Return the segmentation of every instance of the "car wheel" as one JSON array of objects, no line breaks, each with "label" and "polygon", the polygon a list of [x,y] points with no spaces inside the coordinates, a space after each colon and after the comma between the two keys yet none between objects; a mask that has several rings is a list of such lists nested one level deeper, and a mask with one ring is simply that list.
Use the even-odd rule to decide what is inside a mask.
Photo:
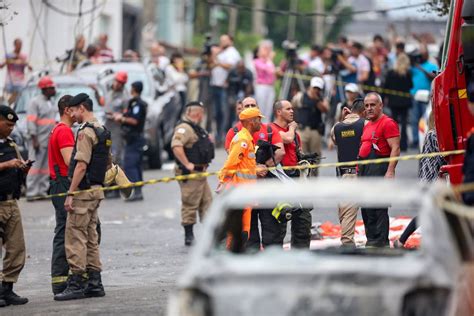
[{"label": "car wheel", "polygon": [[157,137],[156,144],[152,145],[149,146],[148,151],[148,164],[150,169],[160,169],[162,166],[162,149],[161,140]]}]

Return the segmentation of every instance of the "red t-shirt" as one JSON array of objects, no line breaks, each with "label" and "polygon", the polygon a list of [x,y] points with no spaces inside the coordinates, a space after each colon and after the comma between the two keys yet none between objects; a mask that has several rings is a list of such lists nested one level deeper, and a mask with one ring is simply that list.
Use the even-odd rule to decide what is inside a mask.
[{"label": "red t-shirt", "polygon": [[370,121],[365,125],[361,139],[361,144],[359,150],[359,157],[363,158],[367,158],[369,155],[373,145],[371,144],[375,144],[378,148],[377,155],[380,156],[386,157],[390,156],[391,149],[387,141],[387,139],[400,136],[399,128],[397,123],[392,119],[385,115],[381,115],[383,116],[375,122]]},{"label": "red t-shirt", "polygon": [[[281,162],[282,166],[295,166],[298,164],[298,160],[296,150],[296,144],[293,140],[293,142],[286,144],[284,144],[285,154]],[[277,123],[272,123],[272,128],[276,129],[277,130],[277,134],[279,134],[279,131],[286,132],[288,132],[289,128],[283,128],[276,124]],[[296,136],[298,140],[298,143],[301,144],[301,140],[299,135],[300,134],[296,133]]]},{"label": "red t-shirt", "polygon": [[[261,139],[267,141],[268,139],[268,135],[267,124],[263,123],[261,124],[261,128],[257,133],[256,131],[253,135],[254,144],[256,145],[259,139]],[[235,135],[234,128],[235,127],[231,127],[228,131],[226,135],[225,144],[225,148],[228,152],[230,145],[230,144]],[[281,143],[283,142],[279,133],[272,125],[270,125],[272,129],[272,144],[276,144]],[[242,128],[241,122],[238,122],[235,126],[238,130],[239,132]]]},{"label": "red t-shirt", "polygon": [[48,162],[51,179],[56,179],[56,175],[54,169],[54,165],[58,165],[59,169],[60,176],[67,176],[68,172],[68,167],[64,161],[60,151],[61,149],[69,147],[74,147],[74,136],[72,131],[70,127],[60,121],[53,129],[50,136],[49,140],[48,149]]}]

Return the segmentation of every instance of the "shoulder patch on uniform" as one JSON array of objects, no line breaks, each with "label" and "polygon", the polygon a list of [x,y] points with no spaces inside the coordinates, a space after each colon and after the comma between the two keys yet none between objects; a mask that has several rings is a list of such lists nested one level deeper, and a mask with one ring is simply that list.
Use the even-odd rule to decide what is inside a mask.
[{"label": "shoulder patch on uniform", "polygon": [[179,128],[179,130],[178,128],[176,132],[180,134],[185,134],[186,131],[185,128]]},{"label": "shoulder patch on uniform", "polygon": [[241,145],[242,148],[247,148],[248,146],[249,145],[245,142],[242,142]]},{"label": "shoulder patch on uniform", "polygon": [[132,114],[138,114],[140,110],[140,107],[137,105],[136,104],[133,108],[132,112],[134,113]]}]

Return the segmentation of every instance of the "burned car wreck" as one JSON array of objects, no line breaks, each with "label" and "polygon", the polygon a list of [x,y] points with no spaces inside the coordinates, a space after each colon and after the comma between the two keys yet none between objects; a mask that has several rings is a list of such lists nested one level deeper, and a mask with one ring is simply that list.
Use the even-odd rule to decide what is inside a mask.
[{"label": "burned car wreck", "polygon": [[[193,251],[189,265],[178,282],[178,288],[170,300],[168,315],[390,315],[473,315],[474,308],[474,219],[445,211],[442,201],[452,199],[445,184],[439,183],[431,187],[424,187],[418,183],[412,182],[319,179],[315,181],[286,185],[276,182],[239,187],[224,193],[215,201],[205,221],[204,229]],[[392,208],[412,209],[417,211],[423,237],[420,248],[414,251],[386,248],[347,248],[331,247],[326,249],[308,250],[294,249],[286,250],[281,247],[270,247],[258,252],[247,251],[239,246],[228,249],[222,239],[223,233],[234,229],[229,218],[238,217],[244,207],[251,205],[269,208],[282,201],[315,206],[315,212],[318,207],[335,208],[342,201],[348,201],[370,207],[390,204]]]}]

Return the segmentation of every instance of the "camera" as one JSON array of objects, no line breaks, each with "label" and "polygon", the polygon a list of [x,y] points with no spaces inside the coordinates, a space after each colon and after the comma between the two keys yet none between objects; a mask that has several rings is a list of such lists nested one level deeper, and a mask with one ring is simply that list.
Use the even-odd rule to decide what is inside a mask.
[{"label": "camera", "polygon": [[343,50],[339,48],[331,48],[331,60],[334,62],[336,62],[339,55],[343,55]]},{"label": "camera", "polygon": [[212,37],[211,34],[207,33],[206,33],[205,37],[205,41],[203,45],[203,49],[202,54],[205,55],[211,55],[211,50],[213,45],[212,41]]},{"label": "camera", "polygon": [[296,58],[297,56],[297,50],[299,47],[299,43],[298,41],[285,40],[282,44],[282,48],[284,48],[286,52],[286,55],[288,59]]}]

